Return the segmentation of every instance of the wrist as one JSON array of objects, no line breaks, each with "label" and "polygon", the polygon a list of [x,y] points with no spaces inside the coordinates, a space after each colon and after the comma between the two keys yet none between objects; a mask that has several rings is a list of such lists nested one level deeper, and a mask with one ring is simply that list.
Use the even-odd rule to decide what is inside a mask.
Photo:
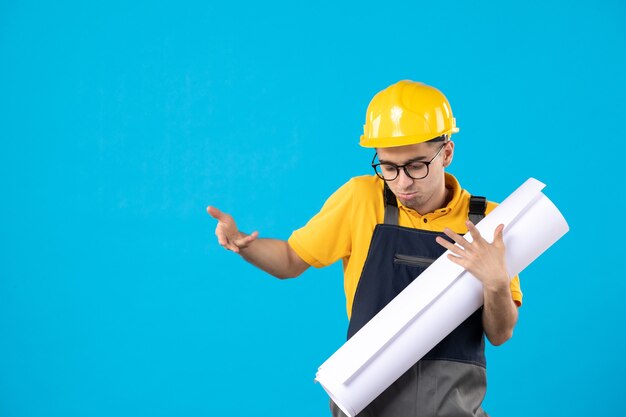
[{"label": "wrist", "polygon": [[510,292],[510,279],[507,273],[503,273],[505,274],[500,274],[492,279],[488,281],[484,281],[483,284],[484,291],[494,294],[502,293],[506,293]]}]

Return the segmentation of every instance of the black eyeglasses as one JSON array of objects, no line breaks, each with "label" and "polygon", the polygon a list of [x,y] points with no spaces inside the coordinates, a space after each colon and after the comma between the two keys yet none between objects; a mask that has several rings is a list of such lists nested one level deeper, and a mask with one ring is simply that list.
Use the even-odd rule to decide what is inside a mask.
[{"label": "black eyeglasses", "polygon": [[417,180],[425,178],[429,172],[429,166],[437,157],[448,142],[445,142],[440,148],[430,161],[426,162],[422,161],[413,161],[403,165],[397,165],[389,163],[380,163],[376,164],[374,163],[377,157],[377,152],[372,161],[372,166],[377,176],[386,181],[393,181],[398,177],[400,169],[403,169],[405,173],[409,178]]}]

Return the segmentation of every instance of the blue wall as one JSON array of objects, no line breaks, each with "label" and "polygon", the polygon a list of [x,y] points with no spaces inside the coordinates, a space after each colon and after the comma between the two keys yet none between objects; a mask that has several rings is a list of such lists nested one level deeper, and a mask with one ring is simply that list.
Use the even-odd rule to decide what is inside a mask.
[{"label": "blue wall", "polygon": [[318,365],[342,343],[346,325],[340,265],[308,271],[298,280],[278,281],[253,268],[215,243],[213,220],[204,211],[209,203],[233,214],[244,231],[260,230],[261,236],[285,238],[315,213],[329,194],[351,176],[369,173],[370,151],[357,146],[367,104],[374,93],[401,78],[422,80],[445,91],[461,127],[452,171],[470,191],[500,201],[531,175],[547,183],[546,194],[560,207],[572,231],[522,274],[525,301],[513,340],[488,352],[490,383],[485,407],[493,416],[560,415],[623,415],[624,327],[621,299],[626,287],[620,268],[622,256],[620,205],[624,192],[624,117],[626,89],[626,7],[619,1],[445,2],[298,3],[192,2],[0,2],[0,413],[0,417],[292,415],[319,416],[327,412],[326,394],[312,381]]}]

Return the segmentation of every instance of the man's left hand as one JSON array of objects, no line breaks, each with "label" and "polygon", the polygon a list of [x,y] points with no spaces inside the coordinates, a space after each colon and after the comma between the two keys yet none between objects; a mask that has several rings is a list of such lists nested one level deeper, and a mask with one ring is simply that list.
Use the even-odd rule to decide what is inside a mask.
[{"label": "man's left hand", "polygon": [[466,224],[473,240],[474,241],[470,242],[460,235],[447,228],[443,232],[457,244],[454,244],[438,236],[435,240],[441,245],[452,252],[447,256],[451,261],[461,266],[482,282],[485,289],[494,291],[500,289],[505,285],[508,287],[509,282],[509,278],[506,267],[505,254],[505,247],[503,239],[503,233],[504,225],[500,225],[495,229],[493,243],[489,243],[483,238],[478,230],[472,222],[467,221]]},{"label": "man's left hand", "polygon": [[472,223],[468,221],[467,226],[473,240],[469,242],[464,237],[445,228],[444,233],[453,240],[456,244],[451,243],[441,237],[436,238],[437,242],[453,253],[447,255],[451,261],[461,266],[482,282],[483,286],[484,306],[482,317],[484,331],[492,344],[499,345],[507,341],[512,335],[518,316],[517,308],[511,297],[509,276],[506,268],[505,253],[505,247],[502,236],[504,225],[499,225],[494,232],[493,243],[487,242]]}]

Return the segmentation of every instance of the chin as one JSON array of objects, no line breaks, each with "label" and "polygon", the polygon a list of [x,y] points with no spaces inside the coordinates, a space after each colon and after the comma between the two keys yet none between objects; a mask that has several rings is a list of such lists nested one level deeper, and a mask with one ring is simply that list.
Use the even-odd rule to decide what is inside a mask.
[{"label": "chin", "polygon": [[416,197],[409,200],[405,200],[401,199],[400,200],[404,206],[412,209],[416,210],[416,207],[419,207],[422,203],[421,199],[420,199]]}]

